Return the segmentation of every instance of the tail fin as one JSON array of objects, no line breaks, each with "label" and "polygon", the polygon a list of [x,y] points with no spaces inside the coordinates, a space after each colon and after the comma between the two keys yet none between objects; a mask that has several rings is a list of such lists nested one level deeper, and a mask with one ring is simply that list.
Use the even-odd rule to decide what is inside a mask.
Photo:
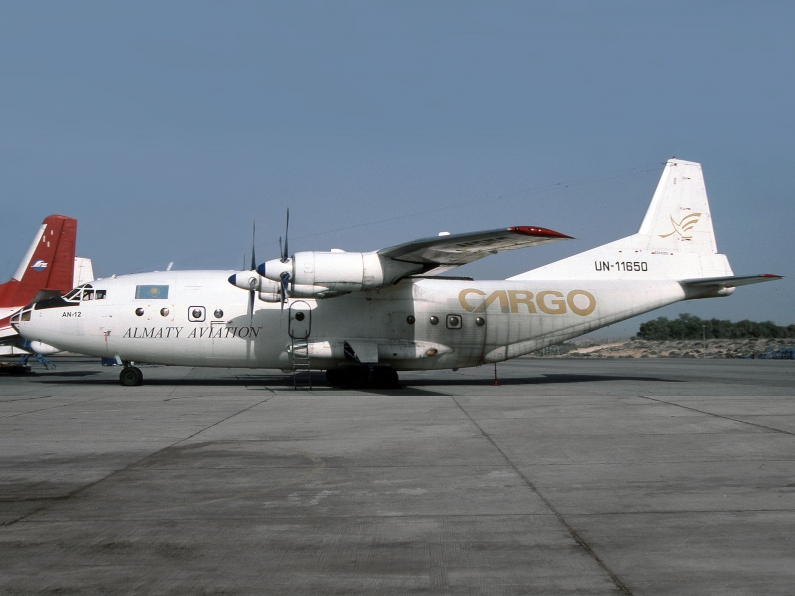
[{"label": "tail fin", "polygon": [[51,215],[44,220],[11,280],[0,286],[0,307],[17,307],[26,305],[41,289],[58,290],[64,293],[72,288],[75,263],[75,251],[77,220],[72,218],[60,215]]},{"label": "tail fin", "polygon": [[90,258],[76,257],[74,265],[74,272],[72,286],[73,288],[94,280],[93,266]]},{"label": "tail fin", "polygon": [[634,279],[687,280],[710,277],[724,277],[733,275],[726,256],[718,253],[702,171],[700,164],[671,158],[666,164],[664,171],[645,216],[637,233],[557,262],[515,276],[509,279]]},{"label": "tail fin", "polygon": [[673,159],[668,161],[637,235],[648,237],[647,248],[654,249],[717,254],[717,249],[701,165],[697,163]]}]

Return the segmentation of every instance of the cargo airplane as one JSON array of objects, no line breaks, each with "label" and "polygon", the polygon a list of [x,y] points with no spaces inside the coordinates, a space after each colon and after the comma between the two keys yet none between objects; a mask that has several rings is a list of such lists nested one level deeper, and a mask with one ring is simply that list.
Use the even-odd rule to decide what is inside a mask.
[{"label": "cargo airplane", "polygon": [[729,296],[737,286],[778,279],[777,275],[734,276],[726,255],[718,254],[701,165],[673,158],[668,161],[638,233],[504,280],[486,281],[440,276],[446,271],[497,252],[538,245],[571,237],[542,227],[520,226],[472,233],[445,234],[367,253],[341,251],[288,253],[286,236],[281,257],[264,263],[245,271],[170,271],[125,275],[86,283],[61,297],[42,300],[14,315],[12,322],[23,337],[80,353],[113,358],[125,366],[119,375],[122,386],[141,385],[143,374],[134,362],[195,366],[240,367],[294,371],[305,369],[325,370],[330,385],[398,386],[398,371],[455,369],[505,361],[682,300]]}]

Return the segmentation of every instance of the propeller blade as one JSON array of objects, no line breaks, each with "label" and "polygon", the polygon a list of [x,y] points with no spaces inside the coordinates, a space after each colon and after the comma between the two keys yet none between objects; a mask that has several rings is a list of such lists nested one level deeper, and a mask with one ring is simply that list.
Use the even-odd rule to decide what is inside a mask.
[{"label": "propeller blade", "polygon": [[256,222],[254,220],[253,224],[252,241],[251,265],[251,269],[252,271],[256,270],[255,249]]},{"label": "propeller blade", "polygon": [[284,304],[287,300],[288,295],[287,293],[290,276],[289,272],[283,272],[280,277],[281,281],[280,289],[282,310],[283,311]]},{"label": "propeller blade", "polygon": [[289,208],[287,208],[286,223],[284,242],[281,258],[282,262],[286,262],[289,257],[288,242],[289,220]]}]

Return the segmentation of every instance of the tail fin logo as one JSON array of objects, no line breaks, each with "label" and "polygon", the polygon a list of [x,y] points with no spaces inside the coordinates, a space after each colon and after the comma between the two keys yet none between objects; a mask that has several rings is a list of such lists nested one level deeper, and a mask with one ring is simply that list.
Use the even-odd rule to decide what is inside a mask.
[{"label": "tail fin logo", "polygon": [[37,271],[41,271],[47,268],[48,264],[48,263],[40,259],[31,265],[31,268]]},{"label": "tail fin logo", "polygon": [[684,239],[691,239],[693,235],[688,233],[699,221],[701,213],[692,213],[683,217],[680,222],[677,223],[671,215],[670,218],[673,229],[670,233],[658,235],[662,238],[666,238],[676,233],[677,233]]}]

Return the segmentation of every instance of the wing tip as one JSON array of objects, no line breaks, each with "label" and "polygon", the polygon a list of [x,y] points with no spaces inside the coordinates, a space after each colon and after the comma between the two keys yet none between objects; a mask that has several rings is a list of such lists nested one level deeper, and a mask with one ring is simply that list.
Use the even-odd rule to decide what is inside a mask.
[{"label": "wing tip", "polygon": [[545,228],[534,226],[513,226],[508,228],[508,231],[518,234],[535,237],[547,237],[565,239],[573,239],[573,237]]}]

